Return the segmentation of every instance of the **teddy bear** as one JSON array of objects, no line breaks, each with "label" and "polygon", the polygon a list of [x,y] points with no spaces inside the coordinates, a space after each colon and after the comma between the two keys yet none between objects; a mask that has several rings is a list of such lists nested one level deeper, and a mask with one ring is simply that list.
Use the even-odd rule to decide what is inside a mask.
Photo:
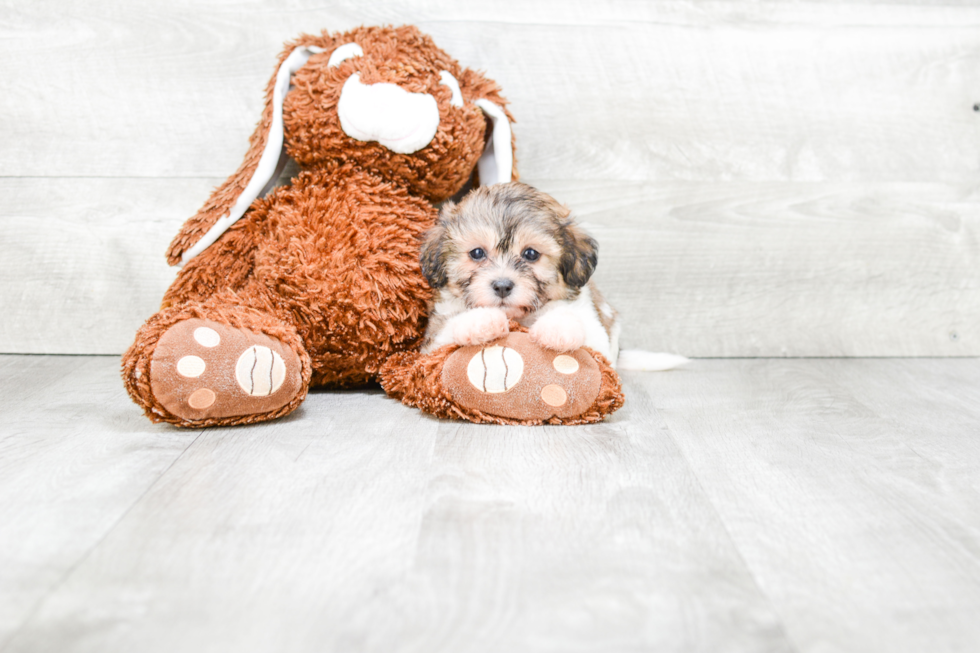
[{"label": "teddy bear", "polygon": [[[147,320],[124,355],[122,372],[127,391],[150,419],[193,428],[259,422],[283,416],[299,406],[311,386],[350,387],[380,380],[395,398],[440,416],[491,422],[501,393],[479,390],[476,394],[494,397],[491,405],[451,391],[460,379],[455,346],[426,357],[416,353],[425,330],[427,304],[432,294],[419,266],[419,239],[435,222],[438,204],[474,185],[517,180],[510,112],[497,84],[480,73],[462,67],[413,26],[386,26],[301,36],[286,46],[266,90],[265,106],[242,164],[183,226],[167,251],[168,262],[181,268],[163,299],[160,311]],[[618,378],[585,350],[576,354],[588,368],[573,376],[591,379],[585,391],[568,386],[568,397],[618,393]],[[569,417],[547,414],[517,421],[593,421],[600,417],[590,401],[579,400]],[[555,357],[525,341],[510,349],[529,359]],[[532,395],[548,384],[546,376],[527,374],[522,386]],[[290,158],[300,169],[286,185],[274,185]]]}]

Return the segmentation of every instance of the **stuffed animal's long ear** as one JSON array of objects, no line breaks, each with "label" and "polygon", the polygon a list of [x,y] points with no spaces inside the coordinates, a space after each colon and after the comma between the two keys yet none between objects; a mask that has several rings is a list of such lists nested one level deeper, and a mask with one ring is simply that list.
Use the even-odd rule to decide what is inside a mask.
[{"label": "stuffed animal's long ear", "polygon": [[482,73],[469,69],[460,70],[459,83],[465,100],[473,102],[484,114],[490,129],[483,154],[478,161],[477,169],[480,185],[487,185],[516,181],[520,178],[517,171],[515,141],[511,126],[515,122],[507,107],[507,101],[503,97],[496,82],[485,77]]},{"label": "stuffed animal's long ear", "polygon": [[481,185],[491,185],[497,183],[506,183],[517,179],[514,153],[513,136],[510,124],[510,120],[503,107],[494,103],[487,99],[479,99],[475,103],[484,113],[492,126],[492,131],[483,153],[478,161],[479,180]]},{"label": "stuffed animal's long ear", "polygon": [[574,223],[568,220],[560,229],[559,238],[562,249],[562,253],[559,260],[559,270],[566,284],[572,287],[579,288],[585,286],[591,277],[597,265],[598,243]]},{"label": "stuffed animal's long ear", "polygon": [[313,54],[323,52],[323,48],[312,45],[300,45],[281,55],[279,68],[267,86],[265,107],[258,125],[250,140],[250,147],[240,168],[214,191],[206,203],[194,216],[187,220],[167,251],[168,262],[172,265],[182,265],[211,245],[235,222],[242,216],[256,198],[263,196],[272,186],[287,160],[283,147],[283,100],[289,89],[291,77]]}]

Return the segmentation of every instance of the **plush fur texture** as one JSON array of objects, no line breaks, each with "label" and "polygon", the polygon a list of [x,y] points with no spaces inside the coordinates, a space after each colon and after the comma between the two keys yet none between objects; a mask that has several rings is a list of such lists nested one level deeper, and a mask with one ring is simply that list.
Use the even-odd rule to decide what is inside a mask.
[{"label": "plush fur texture", "polygon": [[[123,379],[128,392],[154,422],[165,421],[184,426],[204,427],[253,423],[275,418],[292,412],[305,398],[312,374],[310,359],[295,328],[275,317],[275,307],[269,305],[253,307],[244,304],[234,305],[241,297],[228,293],[220,293],[206,302],[188,302],[180,306],[165,309],[150,318],[139,330],[135,341],[123,358]],[[301,357],[303,388],[287,405],[271,412],[219,418],[204,419],[187,422],[169,412],[153,394],[151,386],[152,379],[150,371],[153,355],[160,337],[171,327],[182,321],[194,318],[206,318],[238,328],[264,334],[279,340],[296,352]]]},{"label": "plush fur texture", "polygon": [[[444,381],[442,372],[449,358],[459,349],[460,345],[448,345],[428,354],[409,352],[394,355],[385,364],[382,375],[382,386],[389,395],[400,400],[405,404],[441,418],[464,420],[473,422],[509,425],[539,425],[543,424],[566,425],[596,423],[623,406],[624,400],[619,377],[603,356],[587,348],[582,348],[595,360],[601,374],[598,394],[590,406],[579,414],[568,418],[554,417],[543,419],[526,419],[503,417],[483,412],[477,409],[465,406],[455,399]],[[527,329],[511,320],[509,327],[511,332],[527,333]]]},{"label": "plush fur texture", "polygon": [[[302,171],[288,184],[255,201],[246,214],[213,244],[185,265],[163,299],[162,311],[148,320],[123,358],[123,375],[128,391],[150,419],[193,427],[254,422],[285,415],[299,405],[309,385],[351,386],[377,379],[383,364],[395,354],[416,349],[424,335],[430,290],[418,263],[419,239],[437,218],[433,204],[450,198],[470,180],[489,135],[488,121],[474,102],[484,98],[507,110],[495,81],[462,67],[413,26],[399,27],[363,27],[343,33],[301,37],[284,48],[280,65],[297,45],[323,47],[294,76],[283,106],[286,150]],[[170,326],[193,316],[276,337],[291,348],[302,362],[304,386],[288,405],[269,413],[187,421],[169,412],[151,392],[150,364],[157,341]],[[430,93],[438,105],[440,122],[430,144],[411,154],[398,154],[377,143],[354,140],[341,129],[336,108],[343,84],[356,71],[363,84],[391,83],[413,93]],[[236,201],[257,167],[272,120],[272,77],[266,91],[267,103],[241,167],[211,195],[200,211],[185,223],[166,254],[174,265]],[[332,50],[348,43],[358,43],[365,54],[328,67]],[[448,71],[458,80],[465,104],[453,106],[451,89],[441,82],[440,71]]]}]

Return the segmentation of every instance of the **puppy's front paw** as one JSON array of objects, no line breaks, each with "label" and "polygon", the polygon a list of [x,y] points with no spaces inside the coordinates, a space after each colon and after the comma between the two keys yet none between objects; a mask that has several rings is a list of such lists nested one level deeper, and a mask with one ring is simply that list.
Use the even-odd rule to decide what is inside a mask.
[{"label": "puppy's front paw", "polygon": [[455,317],[452,332],[454,342],[463,345],[479,345],[506,336],[509,332],[509,321],[503,310],[496,308],[481,307],[470,310]]},{"label": "puppy's front paw", "polygon": [[530,339],[535,343],[545,348],[562,352],[572,351],[583,346],[585,342],[585,330],[580,320],[574,315],[559,314],[557,311],[543,316],[531,326],[528,332]]}]

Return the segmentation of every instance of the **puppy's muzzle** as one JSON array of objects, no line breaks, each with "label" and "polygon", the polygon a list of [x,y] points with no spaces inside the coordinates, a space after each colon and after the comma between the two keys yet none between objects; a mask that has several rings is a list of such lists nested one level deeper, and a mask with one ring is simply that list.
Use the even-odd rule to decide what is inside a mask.
[{"label": "puppy's muzzle", "polygon": [[393,152],[404,154],[411,154],[427,146],[433,138],[439,126],[439,111],[435,98],[427,93],[411,93],[392,83],[362,84],[358,73],[353,73],[344,84],[337,107],[338,115],[343,131],[350,137],[363,142],[376,141]]},{"label": "puppy's muzzle", "polygon": [[496,295],[501,298],[506,298],[512,291],[515,285],[513,281],[509,279],[499,279],[491,283],[491,285]]}]

